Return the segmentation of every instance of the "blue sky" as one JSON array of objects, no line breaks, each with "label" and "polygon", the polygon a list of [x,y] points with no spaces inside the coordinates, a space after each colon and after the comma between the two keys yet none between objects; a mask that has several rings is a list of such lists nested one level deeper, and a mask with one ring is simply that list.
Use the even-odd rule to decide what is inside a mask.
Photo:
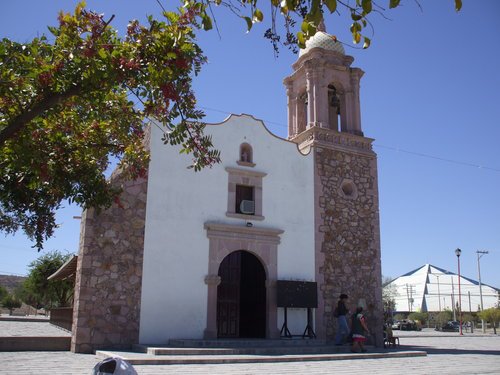
[{"label": "blue sky", "polygon": [[[375,14],[372,18],[374,33],[370,50],[351,49],[347,19],[331,15],[326,22],[327,31],[346,43],[346,52],[355,58],[353,65],[366,71],[361,83],[362,124],[365,135],[375,139],[374,148],[378,155],[383,275],[395,277],[428,263],[455,272],[457,268],[456,247],[462,248],[461,269],[463,276],[477,279],[477,250],[490,250],[481,260],[481,281],[500,288],[500,92],[500,21],[500,3],[496,0],[464,0],[461,13],[455,13],[453,0],[422,1],[422,12],[414,1],[405,1],[401,7],[387,13],[389,20]],[[206,122],[219,122],[230,113],[247,113],[264,120],[270,130],[280,136],[286,136],[286,97],[282,82],[297,57],[284,48],[275,59],[270,43],[262,37],[267,25],[257,25],[247,35],[244,21],[216,10],[220,36],[215,31],[199,33],[199,42],[209,60],[194,84],[200,107],[206,111]],[[22,42],[47,32],[46,25],[55,25],[58,9],[72,10],[77,1],[52,1],[18,0],[2,2],[0,6],[0,36]],[[114,26],[123,32],[129,19],[143,20],[146,14],[157,14],[161,11],[155,0],[88,1],[89,8],[108,15],[115,14]],[[0,273],[26,274],[28,264],[40,255],[21,234],[0,238]],[[78,251],[79,221],[73,218],[81,213],[78,207],[67,207],[57,215],[61,226],[55,237],[46,243],[45,250]]]}]

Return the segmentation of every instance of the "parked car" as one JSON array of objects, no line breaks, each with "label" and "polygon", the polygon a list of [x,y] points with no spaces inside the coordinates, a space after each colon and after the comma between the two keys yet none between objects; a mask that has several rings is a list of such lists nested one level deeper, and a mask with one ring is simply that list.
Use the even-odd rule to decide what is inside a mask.
[{"label": "parked car", "polygon": [[459,330],[459,322],[455,321],[448,321],[448,322],[443,325],[442,324],[441,331],[448,332],[458,332]]},{"label": "parked car", "polygon": [[401,330],[412,331],[420,331],[421,329],[421,325],[416,322],[412,320],[403,320],[401,323],[400,328]]},{"label": "parked car", "polygon": [[396,321],[395,320],[391,326],[392,329],[395,330],[400,330],[401,326],[401,322],[403,321],[397,320]]}]

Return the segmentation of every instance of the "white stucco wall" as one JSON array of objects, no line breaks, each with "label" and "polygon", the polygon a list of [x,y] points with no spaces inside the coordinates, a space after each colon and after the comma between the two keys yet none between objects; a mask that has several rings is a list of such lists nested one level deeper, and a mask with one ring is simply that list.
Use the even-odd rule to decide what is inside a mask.
[{"label": "white stucco wall", "polygon": [[[278,278],[314,281],[314,239],[313,160],[312,155],[301,155],[295,144],[271,135],[260,122],[249,116],[231,116],[224,123],[207,126],[205,132],[213,135],[214,147],[221,151],[222,163],[199,172],[186,168],[191,162],[190,156],[179,155],[177,147],[162,145],[160,128],[153,127],[151,141],[151,160],[149,172],[141,310],[140,343],[164,343],[170,338],[202,338],[207,318],[207,285],[203,282],[208,270],[208,240],[204,226],[205,221],[232,224],[242,223],[246,220],[226,216],[228,197],[228,173],[226,167],[245,169],[268,173],[263,179],[263,221],[254,221],[254,227],[266,227],[284,230],[278,250]],[[254,168],[238,166],[240,144],[245,142],[252,145]],[[305,315],[303,311],[296,311],[289,316],[289,326],[295,331],[305,328]]]}]

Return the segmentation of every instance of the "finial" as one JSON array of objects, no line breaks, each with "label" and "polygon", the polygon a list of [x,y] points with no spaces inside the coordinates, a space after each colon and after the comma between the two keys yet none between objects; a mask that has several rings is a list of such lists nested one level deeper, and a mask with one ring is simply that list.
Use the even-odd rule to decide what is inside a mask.
[{"label": "finial", "polygon": [[322,21],[318,24],[317,29],[317,31],[326,32],[326,28],[324,22],[324,20],[320,20]]}]

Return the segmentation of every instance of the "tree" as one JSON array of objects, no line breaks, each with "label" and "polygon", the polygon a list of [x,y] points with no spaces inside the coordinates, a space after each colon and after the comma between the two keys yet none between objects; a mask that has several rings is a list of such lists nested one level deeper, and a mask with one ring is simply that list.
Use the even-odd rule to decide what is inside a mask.
[{"label": "tree", "polygon": [[7,289],[2,286],[0,286],[0,301],[4,299],[3,298],[9,294],[7,290]]},{"label": "tree", "polygon": [[382,297],[384,312],[384,317],[386,321],[392,320],[392,314],[396,307],[396,298],[398,297],[398,293],[397,288],[395,284],[391,284],[391,278],[382,276],[382,283],[383,286],[382,291]]},{"label": "tree", "polygon": [[493,307],[479,312],[478,315],[482,320],[489,322],[492,324],[494,330],[494,334],[497,334],[496,327],[497,324],[500,320],[500,308],[495,308]]},{"label": "tree", "polygon": [[57,251],[53,251],[43,255],[34,261],[29,266],[30,270],[28,276],[23,285],[23,291],[22,296],[26,303],[34,305],[38,308],[62,307],[67,306],[71,303],[71,299],[73,295],[73,285],[72,281],[66,280],[48,280],[47,278],[58,270],[72,255],[70,254],[63,254]]},{"label": "tree", "polygon": [[18,308],[21,307],[22,303],[17,299],[9,294],[8,294],[2,298],[2,306],[8,309],[9,311],[9,315],[12,315],[12,312],[14,308]]},{"label": "tree", "polygon": [[[181,146],[181,152],[192,153],[194,171],[218,163],[221,154],[212,147],[211,139],[203,134],[202,111],[196,110],[196,99],[192,90],[192,80],[206,60],[195,39],[198,29],[212,29],[214,7],[225,6],[245,22],[249,31],[254,23],[264,21],[263,9],[270,5],[269,17],[271,25],[266,34],[276,48],[280,41],[275,19],[281,15],[285,23],[286,44],[304,46],[305,40],[316,32],[325,12],[339,12],[341,8],[352,18],[351,33],[356,44],[363,39],[365,49],[371,40],[362,34],[369,23],[368,15],[384,11],[371,0],[358,0],[352,4],[336,0],[250,0],[184,0],[176,11],[163,11],[160,19],[149,17],[146,26],[131,20],[125,36],[119,36],[111,25],[113,19],[85,9],[85,3],[78,4],[73,14],[60,13],[58,26],[48,28],[55,40],[51,42],[43,35],[26,44],[4,39],[0,43],[0,192],[0,230],[11,234],[21,229],[41,249],[56,227],[55,212],[66,199],[83,207],[106,208],[119,199],[120,189],[106,180],[104,173],[114,158],[119,159],[119,168],[126,178],[145,177],[149,155],[142,143],[147,122],[164,127],[164,143]],[[389,9],[399,6],[400,0],[390,0]],[[291,31],[299,21],[301,30],[296,33]],[[462,0],[455,0],[456,10],[460,9]]]},{"label": "tree", "polygon": [[[120,39],[109,25],[113,17],[108,20],[94,12],[86,11],[80,3],[73,15],[60,13],[59,26],[48,28],[56,39],[52,44],[43,36],[23,45],[3,38],[0,44],[0,145],[1,152],[0,170],[3,177],[0,181],[0,229],[9,233],[22,229],[41,250],[44,239],[51,236],[56,225],[54,214],[65,199],[85,207],[108,207],[119,194],[119,190],[106,181],[104,174],[112,157],[121,158],[120,167],[132,178],[144,176],[149,155],[142,145],[146,118],[154,118],[156,122],[166,126],[164,141],[171,144],[182,144],[184,152],[193,152],[195,171],[219,160],[219,153],[211,148],[210,138],[203,135],[200,120],[203,114],[195,109],[195,99],[191,89],[192,75],[198,73],[206,58],[194,41],[194,31],[200,11],[200,7],[181,8],[178,13],[164,13],[165,21],[158,21],[150,17],[148,26],[141,26],[136,20],[130,23],[125,37]],[[135,95],[136,103],[129,100],[128,95]]]},{"label": "tree", "polygon": [[424,312],[413,312],[409,314],[408,319],[416,321],[419,321],[424,326],[428,319],[428,314]]},{"label": "tree", "polygon": [[445,323],[451,320],[452,318],[452,312],[449,310],[443,310],[437,314],[436,319],[437,326],[440,327]]}]

